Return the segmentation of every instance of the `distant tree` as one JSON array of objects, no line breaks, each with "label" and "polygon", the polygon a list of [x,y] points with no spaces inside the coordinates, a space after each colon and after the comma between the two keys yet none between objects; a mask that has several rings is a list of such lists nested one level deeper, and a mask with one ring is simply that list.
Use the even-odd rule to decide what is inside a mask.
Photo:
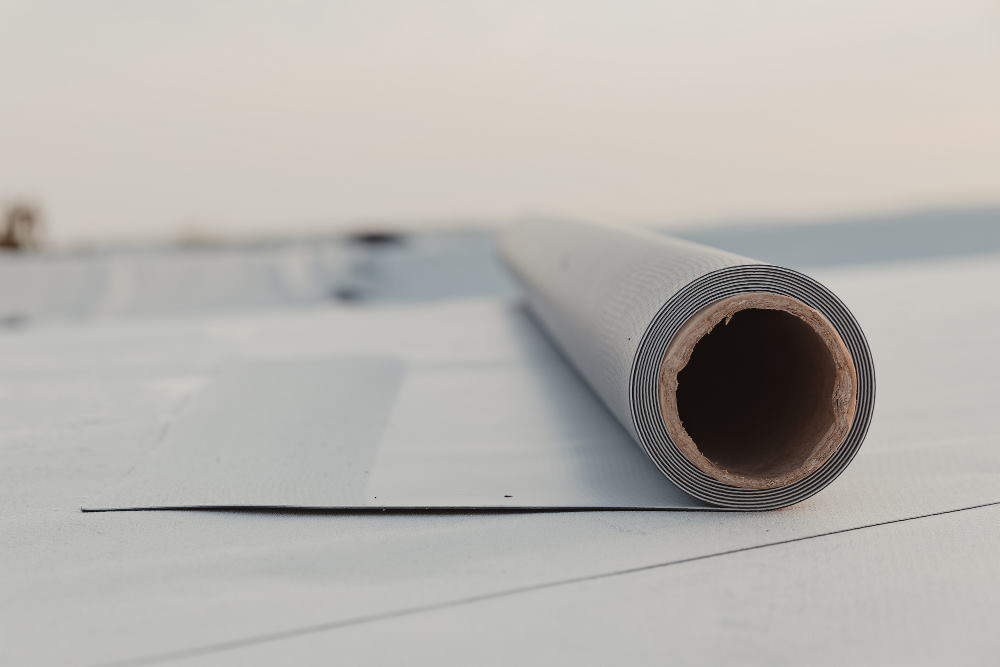
[{"label": "distant tree", "polygon": [[0,249],[17,250],[37,249],[40,244],[39,236],[40,216],[36,208],[27,204],[14,204],[8,208],[5,215],[3,231],[0,235]]}]

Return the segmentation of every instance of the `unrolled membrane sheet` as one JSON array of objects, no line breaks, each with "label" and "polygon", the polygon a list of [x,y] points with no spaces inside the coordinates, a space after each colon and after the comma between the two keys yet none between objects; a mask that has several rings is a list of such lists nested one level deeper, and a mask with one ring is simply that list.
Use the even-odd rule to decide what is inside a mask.
[{"label": "unrolled membrane sheet", "polygon": [[[86,510],[179,508],[450,509],[588,508],[593,509],[771,509],[796,503],[820,491],[847,467],[863,441],[873,408],[874,372],[864,336],[848,309],[825,287],[801,273],[645,231],[549,221],[519,225],[501,234],[500,254],[521,285],[526,308],[498,301],[494,306],[495,359],[470,359],[457,352],[453,362],[416,363],[405,354],[406,313],[391,321],[401,335],[385,335],[386,319],[371,315],[371,338],[385,336],[386,346],[378,355],[235,361],[212,377],[189,399],[164,436],[122,481],[85,503]],[[482,309],[472,308],[439,323],[443,331],[475,331],[484,318]]]}]

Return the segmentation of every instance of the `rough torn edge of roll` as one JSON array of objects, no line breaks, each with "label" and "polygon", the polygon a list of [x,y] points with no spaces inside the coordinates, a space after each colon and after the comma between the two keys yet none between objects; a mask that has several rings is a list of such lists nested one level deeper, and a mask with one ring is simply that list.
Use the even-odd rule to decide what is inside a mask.
[{"label": "rough torn edge of roll", "polygon": [[[668,433],[680,452],[703,473],[718,481],[734,487],[748,489],[772,489],[787,486],[805,478],[823,466],[845,442],[857,412],[858,386],[857,370],[852,356],[838,332],[822,313],[793,297],[769,293],[753,292],[727,297],[706,306],[689,318],[672,338],[662,360],[659,375],[659,391],[661,414]],[[685,428],[678,409],[677,394],[680,374],[688,364],[698,343],[724,320],[728,322],[738,312],[755,309],[783,311],[801,320],[819,337],[834,364],[835,374],[831,395],[833,419],[830,425],[811,445],[811,450],[801,463],[793,469],[780,472],[748,474],[726,468],[705,455]],[[803,448],[809,448],[810,443],[803,443]]]}]

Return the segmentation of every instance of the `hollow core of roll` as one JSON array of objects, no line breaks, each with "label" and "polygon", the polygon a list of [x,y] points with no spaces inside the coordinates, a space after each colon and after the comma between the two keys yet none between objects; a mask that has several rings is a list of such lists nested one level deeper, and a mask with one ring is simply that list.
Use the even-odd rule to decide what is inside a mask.
[{"label": "hollow core of roll", "polygon": [[778,488],[798,481],[821,467],[843,443],[854,419],[857,405],[857,377],[853,360],[837,331],[821,313],[794,298],[774,294],[754,293],[733,296],[713,303],[692,316],[672,338],[660,369],[660,402],[664,423],[677,448],[700,470],[719,481],[737,487],[753,489]]}]

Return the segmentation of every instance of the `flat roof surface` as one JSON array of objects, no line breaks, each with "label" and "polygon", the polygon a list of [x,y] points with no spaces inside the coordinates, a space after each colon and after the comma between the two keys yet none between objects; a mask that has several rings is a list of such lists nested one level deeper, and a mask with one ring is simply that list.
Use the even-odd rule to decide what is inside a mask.
[{"label": "flat roof surface", "polygon": [[[193,394],[228,360],[350,356],[393,347],[417,363],[485,353],[488,335],[446,331],[451,310],[481,309],[485,333],[491,308],[517,299],[517,292],[495,262],[488,231],[462,231],[380,239],[296,239],[215,248],[102,250],[88,254],[0,258],[0,374],[0,507],[0,662],[15,664],[476,664],[793,663],[995,664],[1000,647],[1000,449],[994,421],[1000,389],[1000,224],[995,210],[943,215],[805,225],[751,225],[681,233],[697,240],[805,270],[829,286],[851,307],[869,338],[880,382],[873,428],[855,463],[831,487],[800,505],[774,512],[741,514],[705,512],[371,513],[287,511],[171,511],[82,514],[80,504],[124,476],[158,441]],[[421,324],[384,341],[350,336],[360,321],[401,316]]]}]

